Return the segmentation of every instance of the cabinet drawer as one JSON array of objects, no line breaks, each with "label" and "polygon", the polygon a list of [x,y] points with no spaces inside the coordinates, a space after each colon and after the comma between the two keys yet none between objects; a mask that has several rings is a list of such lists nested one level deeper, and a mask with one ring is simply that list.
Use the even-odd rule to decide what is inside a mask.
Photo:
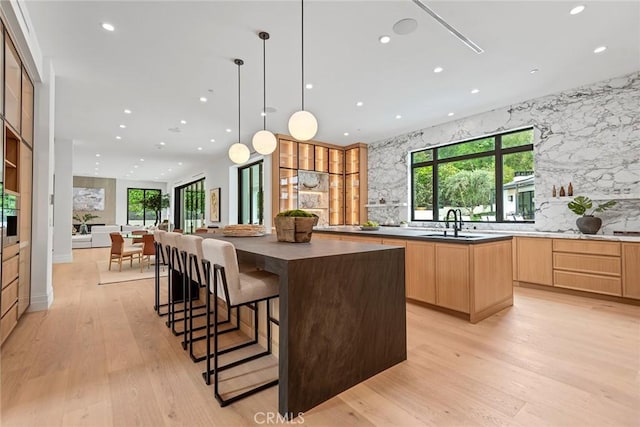
[{"label": "cabinet drawer", "polygon": [[10,308],[8,312],[3,316],[0,322],[0,343],[3,343],[8,336],[16,325],[17,323],[17,313],[18,309],[17,304],[14,304],[12,308]]},{"label": "cabinet drawer", "polygon": [[592,241],[580,239],[553,239],[553,252],[569,252],[589,254],[620,256],[621,252],[621,247],[619,242]]},{"label": "cabinet drawer", "polygon": [[620,277],[603,276],[561,271],[554,271],[554,286],[559,287],[579,290],[610,295],[622,296],[622,286]]},{"label": "cabinet drawer", "polygon": [[6,260],[18,254],[20,249],[20,245],[19,244],[15,244],[13,245],[7,246],[2,249],[2,260]]},{"label": "cabinet drawer", "polygon": [[553,263],[554,269],[570,270],[579,272],[619,276],[621,275],[621,261],[620,257],[610,256],[586,255],[566,253],[553,253]]},{"label": "cabinet drawer", "polygon": [[2,288],[1,303],[1,315],[4,316],[11,306],[17,301],[18,297],[18,281],[14,279],[14,281],[3,289]]},{"label": "cabinet drawer", "polygon": [[14,279],[18,277],[19,265],[19,256],[14,256],[14,257],[3,262],[2,267],[2,288],[3,288],[10,284]]}]

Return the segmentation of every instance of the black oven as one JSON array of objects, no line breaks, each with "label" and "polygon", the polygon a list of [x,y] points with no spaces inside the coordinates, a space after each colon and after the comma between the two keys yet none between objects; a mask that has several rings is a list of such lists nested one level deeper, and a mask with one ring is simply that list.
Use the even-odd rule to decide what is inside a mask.
[{"label": "black oven", "polygon": [[19,241],[19,196],[17,195],[5,193],[2,198],[2,242],[3,246],[6,246],[18,243]]}]

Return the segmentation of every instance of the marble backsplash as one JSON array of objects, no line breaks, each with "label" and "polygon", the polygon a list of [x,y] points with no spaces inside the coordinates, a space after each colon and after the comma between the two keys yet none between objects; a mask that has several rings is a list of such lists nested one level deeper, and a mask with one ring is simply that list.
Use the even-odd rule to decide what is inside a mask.
[{"label": "marble backsplash", "polygon": [[[466,224],[480,228],[568,232],[577,232],[575,221],[577,217],[566,206],[570,198],[552,198],[552,188],[573,184],[575,195],[585,195],[597,200],[617,199],[619,203],[612,209],[598,214],[603,220],[602,234],[612,234],[614,230],[640,230],[640,71],[635,73],[512,105],[369,144],[368,200],[398,200],[402,203],[409,203],[408,152],[448,142],[463,140],[529,126],[534,126],[535,189],[535,224]],[[382,223],[408,220],[410,208],[390,207],[369,208],[369,218]],[[434,225],[431,223],[415,223],[414,225]]]}]

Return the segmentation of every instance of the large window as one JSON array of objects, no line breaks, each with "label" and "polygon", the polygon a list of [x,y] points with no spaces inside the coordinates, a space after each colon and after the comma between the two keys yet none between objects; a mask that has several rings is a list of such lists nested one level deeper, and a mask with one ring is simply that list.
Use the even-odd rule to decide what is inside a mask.
[{"label": "large window", "polygon": [[204,178],[179,187],[175,189],[176,203],[174,207],[176,228],[182,229],[184,233],[194,233],[198,227],[205,227],[205,191],[204,187],[205,183]]},{"label": "large window", "polygon": [[263,162],[261,161],[242,167],[238,169],[239,183],[239,189],[238,224],[263,224]]},{"label": "large window", "polygon": [[128,188],[127,193],[127,222],[129,225],[144,226],[154,225],[159,220],[156,216],[156,211],[146,207],[144,200],[153,197],[161,197],[161,190],[155,189]]},{"label": "large window", "polygon": [[534,220],[534,176],[533,129],[530,128],[413,152],[411,157],[412,221],[443,221],[449,209],[461,209],[464,221],[513,222],[526,222]]}]

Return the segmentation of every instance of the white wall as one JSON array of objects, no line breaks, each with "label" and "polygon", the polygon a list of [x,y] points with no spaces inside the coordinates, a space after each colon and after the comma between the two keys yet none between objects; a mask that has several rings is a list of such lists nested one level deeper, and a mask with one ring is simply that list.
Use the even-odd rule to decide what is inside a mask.
[{"label": "white wall", "polygon": [[54,211],[53,248],[53,263],[59,263],[70,262],[73,260],[72,251],[72,242],[71,235],[73,208],[72,204],[73,186],[73,142],[70,140],[56,140],[54,145],[55,156]]},{"label": "white wall", "polygon": [[167,192],[167,183],[151,181],[142,181],[126,180],[116,179],[116,212],[115,216],[117,225],[127,225],[127,192],[128,188],[158,189],[162,191],[163,194]]}]

